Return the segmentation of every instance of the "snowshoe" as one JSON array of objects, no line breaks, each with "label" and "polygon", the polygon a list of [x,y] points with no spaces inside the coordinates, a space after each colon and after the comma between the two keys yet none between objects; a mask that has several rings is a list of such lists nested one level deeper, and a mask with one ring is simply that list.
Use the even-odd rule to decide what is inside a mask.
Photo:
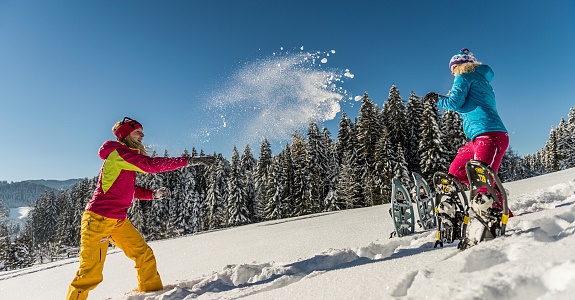
[{"label": "snowshoe", "polygon": [[467,211],[468,209],[468,201],[462,185],[456,178],[449,174],[442,172],[436,172],[433,177],[433,182],[435,189],[435,209],[438,229],[435,247],[439,246],[443,247],[444,242],[451,243],[457,240],[463,240],[465,235],[469,218]]},{"label": "snowshoe", "polygon": [[482,162],[474,160],[470,160],[466,165],[466,169],[470,183],[470,198],[472,199],[470,205],[470,215],[471,219],[466,240],[462,242],[462,249],[468,248],[480,242],[493,239],[498,236],[504,235],[509,213],[507,202],[507,194],[498,176],[489,166]]},{"label": "snowshoe", "polygon": [[419,216],[419,220],[418,224],[424,229],[430,229],[437,226],[436,218],[434,208],[434,201],[431,190],[429,186],[422,176],[417,173],[413,172],[412,175],[414,179],[415,185],[413,199],[415,199],[415,204],[416,204]]},{"label": "snowshoe", "polygon": [[412,201],[409,194],[404,186],[399,179],[395,178],[392,181],[392,194],[390,214],[394,222],[395,231],[390,236],[391,238],[394,234],[400,237],[414,233],[415,222]]}]

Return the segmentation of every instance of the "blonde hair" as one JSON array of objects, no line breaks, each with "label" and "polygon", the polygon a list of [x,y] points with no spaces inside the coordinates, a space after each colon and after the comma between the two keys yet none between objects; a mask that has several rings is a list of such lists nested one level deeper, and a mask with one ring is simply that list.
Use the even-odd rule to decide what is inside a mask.
[{"label": "blonde hair", "polygon": [[[140,142],[131,137],[131,135],[128,135],[124,140],[120,141],[122,143],[133,149],[138,149],[140,154],[145,155],[147,156],[147,152],[144,145]],[[118,121],[112,128],[112,132],[115,132],[123,123],[123,121]]]},{"label": "blonde hair", "polygon": [[460,75],[466,73],[474,72],[476,67],[482,63],[478,62],[465,62],[467,63],[457,64],[457,66],[452,73],[455,75]]}]

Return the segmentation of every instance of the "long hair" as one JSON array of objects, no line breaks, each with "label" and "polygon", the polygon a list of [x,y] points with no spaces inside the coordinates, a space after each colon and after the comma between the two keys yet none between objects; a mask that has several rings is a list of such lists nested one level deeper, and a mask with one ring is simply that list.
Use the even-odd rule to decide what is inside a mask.
[{"label": "long hair", "polygon": [[[134,149],[138,149],[140,154],[145,155],[147,156],[147,152],[144,145],[140,142],[131,137],[131,135],[129,135],[121,141],[119,141],[123,143],[129,147]],[[122,125],[122,121],[118,121],[112,128],[112,132],[115,132],[118,127]]]},{"label": "long hair", "polygon": [[478,62],[466,62],[468,63],[463,63],[458,65],[455,69],[454,72],[454,76],[466,73],[474,72],[476,67],[482,63]]}]

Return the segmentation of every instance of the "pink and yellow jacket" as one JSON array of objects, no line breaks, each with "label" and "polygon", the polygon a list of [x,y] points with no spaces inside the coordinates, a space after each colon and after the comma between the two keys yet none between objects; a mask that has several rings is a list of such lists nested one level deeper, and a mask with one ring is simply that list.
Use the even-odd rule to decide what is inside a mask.
[{"label": "pink and yellow jacket", "polygon": [[104,161],[103,165],[100,171],[97,186],[94,192],[93,197],[85,209],[105,217],[123,220],[127,218],[127,211],[135,198],[142,200],[151,200],[153,191],[135,185],[136,177],[136,172],[145,173],[157,173],[174,170],[183,167],[187,165],[187,157],[182,157],[172,158],[156,157],[152,158],[144,155],[139,154],[139,150],[130,148],[124,144],[116,141],[106,141],[99,150],[99,155]]}]

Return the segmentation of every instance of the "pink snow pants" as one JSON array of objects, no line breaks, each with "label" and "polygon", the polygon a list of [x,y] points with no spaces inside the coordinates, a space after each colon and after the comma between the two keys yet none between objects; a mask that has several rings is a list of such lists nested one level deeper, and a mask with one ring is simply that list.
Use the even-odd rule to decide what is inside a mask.
[{"label": "pink snow pants", "polygon": [[456,177],[461,182],[464,184],[469,184],[469,182],[465,167],[467,162],[472,159],[481,161],[487,164],[497,173],[506,150],[507,150],[509,142],[509,137],[507,133],[503,132],[489,132],[480,135],[460,148],[455,158],[452,162],[449,169],[449,173]]}]

